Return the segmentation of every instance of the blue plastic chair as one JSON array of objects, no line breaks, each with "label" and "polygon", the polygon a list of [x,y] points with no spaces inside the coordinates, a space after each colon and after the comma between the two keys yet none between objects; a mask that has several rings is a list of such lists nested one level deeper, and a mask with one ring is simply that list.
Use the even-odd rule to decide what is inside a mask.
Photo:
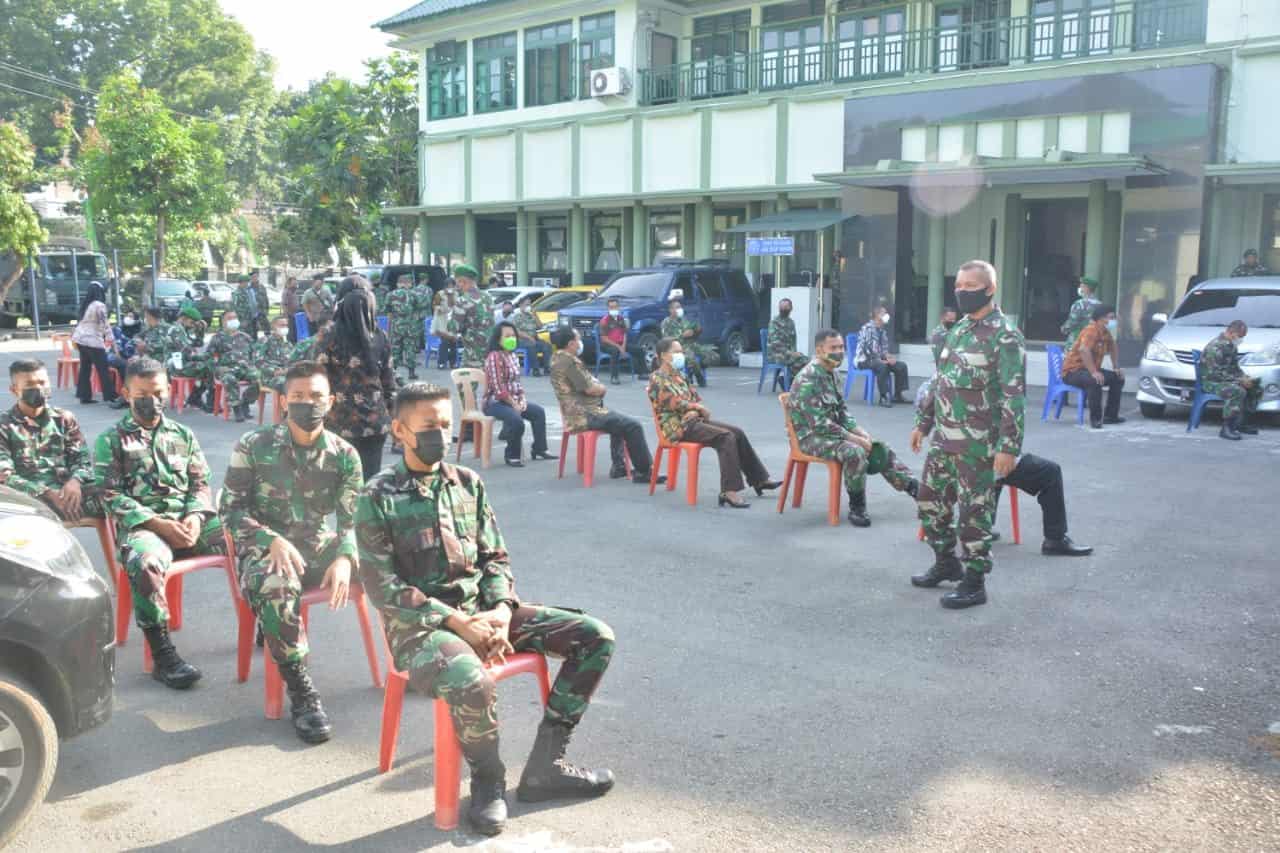
[{"label": "blue plastic chair", "polygon": [[[427,316],[424,320],[425,364],[427,368],[431,367],[433,354],[437,355],[437,361],[442,349],[442,340],[439,336],[432,334],[432,316]],[[457,368],[461,366],[462,353],[459,347],[455,352],[453,368]]]},{"label": "blue plastic chair", "polygon": [[1051,406],[1056,405],[1054,416],[1055,420],[1059,418],[1069,393],[1078,392],[1077,407],[1077,424],[1084,424],[1086,395],[1080,388],[1066,383],[1061,378],[1064,355],[1062,347],[1055,344],[1048,344],[1046,348],[1048,363],[1047,391],[1041,421],[1047,421]]},{"label": "blue plastic chair", "polygon": [[774,370],[773,381],[771,385],[771,391],[776,391],[780,380],[784,391],[789,391],[791,380],[791,375],[789,367],[783,364],[768,362],[767,357],[768,348],[767,341],[768,329],[761,329],[760,334],[762,361],[761,371],[757,389],[757,394],[761,392],[767,373],[770,369]]},{"label": "blue plastic chair", "polygon": [[389,333],[389,317],[385,315],[376,316],[376,322],[379,329],[385,333]]},{"label": "blue plastic chair", "polygon": [[523,373],[527,376],[531,374],[532,366],[532,361],[528,347],[519,347],[512,351],[518,357],[523,369]]},{"label": "blue plastic chair", "polygon": [[309,321],[305,312],[299,311],[294,316],[297,340],[301,341],[310,337]]},{"label": "blue plastic chair", "polygon": [[[843,398],[847,399],[852,391],[855,378],[861,375],[864,379],[863,396],[864,403],[873,404],[875,400],[876,378],[874,371],[855,367],[854,360],[856,356],[858,337],[858,333],[849,333],[846,337],[847,371]],[[892,375],[890,381],[890,393],[892,393]]]},{"label": "blue plastic chair", "polygon": [[1210,401],[1225,402],[1222,397],[1204,391],[1202,386],[1201,371],[1201,350],[1193,350],[1192,355],[1195,373],[1194,393],[1187,428],[1188,433],[1198,428],[1204,409]]},{"label": "blue plastic chair", "polygon": [[617,356],[604,352],[600,342],[599,333],[598,328],[592,331],[596,356],[594,370],[598,376],[602,364],[609,363],[615,358],[624,359],[628,369],[631,372],[633,379],[638,378],[635,366],[629,352],[624,351]]}]

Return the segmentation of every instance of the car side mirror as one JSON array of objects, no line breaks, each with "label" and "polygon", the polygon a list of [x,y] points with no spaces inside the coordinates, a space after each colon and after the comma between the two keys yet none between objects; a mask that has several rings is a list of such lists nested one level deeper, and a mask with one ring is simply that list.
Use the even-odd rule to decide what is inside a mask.
[{"label": "car side mirror", "polygon": [[1151,318],[1152,322],[1163,325],[1168,323],[1168,314],[1161,312],[1157,313],[1154,313]]},{"label": "car side mirror", "polygon": [[668,302],[678,300],[682,301],[685,295],[683,289],[677,288],[673,288],[669,293],[668,298]]}]

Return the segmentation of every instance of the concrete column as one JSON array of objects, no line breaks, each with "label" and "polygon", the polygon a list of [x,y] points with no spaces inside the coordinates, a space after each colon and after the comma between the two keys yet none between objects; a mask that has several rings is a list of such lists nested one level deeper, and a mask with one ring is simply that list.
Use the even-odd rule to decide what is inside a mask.
[{"label": "concrete column", "polygon": [[682,208],[681,229],[681,250],[683,258],[687,260],[696,260],[695,249],[695,230],[696,204],[683,204]]},{"label": "concrete column", "polygon": [[529,286],[530,258],[529,246],[530,245],[528,225],[529,215],[523,208],[517,210],[515,223],[516,231],[516,286]]},{"label": "concrete column", "polygon": [[1102,180],[1096,180],[1089,183],[1084,266],[1084,274],[1102,283],[1103,259],[1103,250],[1105,243],[1105,220],[1106,182]]},{"label": "concrete column", "polygon": [[622,264],[624,269],[636,266],[633,235],[634,229],[633,221],[636,210],[632,207],[626,207],[621,210],[621,226],[619,238],[619,245],[622,257]]},{"label": "concrete column", "polygon": [[713,204],[710,197],[702,197],[695,206],[696,225],[693,259],[703,259],[711,257],[713,252],[714,232]]},{"label": "concrete column", "polygon": [[417,218],[418,224],[419,256],[422,259],[418,262],[425,264],[431,264],[431,254],[429,230],[429,217],[424,214],[419,214]]},{"label": "concrete column", "polygon": [[[761,260],[760,256],[747,255],[746,260],[746,271],[756,289],[760,289]],[[764,205],[760,202],[749,202],[747,206],[747,222],[752,222],[760,216]],[[749,237],[754,235],[745,235]]]},{"label": "concrete column", "polygon": [[534,211],[526,211],[527,235],[526,244],[529,259],[528,264],[530,273],[540,271],[542,262],[538,212]]},{"label": "concrete column", "polygon": [[648,212],[642,202],[636,201],[633,206],[631,240],[632,244],[633,260],[636,266],[649,266],[651,259],[649,245],[649,231]]},{"label": "concrete column", "polygon": [[467,263],[475,267],[483,280],[484,272],[478,244],[477,225],[475,215],[473,211],[468,210],[464,214],[464,256]]},{"label": "concrete column", "polygon": [[932,328],[938,324],[944,300],[945,258],[945,217],[931,214],[929,218],[928,247],[928,291],[926,328]]},{"label": "concrete column", "polygon": [[[776,256],[773,261],[776,287],[786,287],[789,271],[794,265],[794,257]],[[779,213],[790,210],[789,197],[784,193],[779,193],[775,201],[774,212]]]},{"label": "concrete column", "polygon": [[585,240],[584,210],[580,205],[573,205],[570,214],[570,237],[568,249],[570,260],[571,284],[576,285],[584,284],[585,273],[583,245]]}]

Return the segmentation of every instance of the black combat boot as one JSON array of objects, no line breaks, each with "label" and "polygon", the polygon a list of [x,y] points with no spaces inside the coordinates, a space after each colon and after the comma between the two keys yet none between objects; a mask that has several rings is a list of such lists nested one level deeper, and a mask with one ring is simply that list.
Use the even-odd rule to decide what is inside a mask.
[{"label": "black combat boot", "polygon": [[[291,704],[291,714],[295,731],[300,739],[309,744],[318,744],[326,741],[330,738],[332,727],[304,663],[299,661],[294,661],[279,666],[280,674],[287,688]],[[266,654],[272,653],[267,649]]]},{"label": "black combat boot", "polygon": [[504,829],[507,816],[507,805],[505,799],[505,767],[499,758],[497,739],[477,747],[469,747],[470,751],[478,754],[467,757],[471,772],[470,788],[471,798],[467,814],[468,822],[476,832],[489,836],[497,835]]},{"label": "black combat boot", "polygon": [[207,413],[213,413],[214,409],[213,402],[215,390],[211,387],[203,392],[203,394],[199,404],[200,408]]},{"label": "black combat boot", "polygon": [[187,689],[197,682],[203,676],[199,669],[181,659],[171,641],[167,627],[158,626],[144,629],[144,634],[151,650],[153,661],[152,678],[173,689]]},{"label": "black combat boot", "polygon": [[247,418],[247,412],[248,406],[243,402],[232,407],[235,421],[238,423],[243,423]]},{"label": "black combat boot", "polygon": [[856,527],[865,528],[871,526],[871,521],[867,514],[865,490],[860,492],[849,492],[849,509],[847,515],[849,523]]},{"label": "black combat boot", "polygon": [[250,382],[249,387],[243,391],[242,402],[247,413],[250,405],[257,402],[260,395],[260,387],[255,383]]},{"label": "black combat boot", "polygon": [[956,588],[944,595],[940,601],[942,607],[949,609],[961,609],[987,603],[987,598],[984,586],[985,577],[983,573],[966,568],[963,578]]},{"label": "black combat boot", "polygon": [[185,406],[191,408],[197,408],[202,406],[202,401],[203,391],[202,387],[197,385],[193,387],[185,402]]},{"label": "black combat boot", "polygon": [[944,557],[935,559],[935,562],[925,574],[911,576],[911,583],[915,586],[925,588],[934,588],[944,581],[960,581],[963,576],[963,569],[958,558],[952,554]]},{"label": "black combat boot", "polygon": [[1225,419],[1219,433],[1219,437],[1227,440],[1238,441],[1242,440],[1242,436],[1238,430],[1239,415]]},{"label": "black combat boot", "polygon": [[590,770],[573,765],[564,757],[573,727],[565,723],[551,722],[544,720],[539,727],[534,745],[520,780],[516,796],[523,802],[537,802],[551,799],[572,797],[583,798],[600,796],[608,792],[614,786],[614,775],[608,769]]},{"label": "black combat boot", "polygon": [[416,367],[412,366],[408,370],[408,377],[410,381],[415,381],[418,377],[416,371]]},{"label": "black combat boot", "polygon": [[1243,435],[1255,435],[1259,434],[1258,428],[1247,423],[1246,415],[1242,414],[1236,417],[1237,422],[1236,427],[1237,432]]},{"label": "black combat boot", "polygon": [[919,483],[919,479],[912,478],[908,483],[904,491],[914,500],[918,499]]}]

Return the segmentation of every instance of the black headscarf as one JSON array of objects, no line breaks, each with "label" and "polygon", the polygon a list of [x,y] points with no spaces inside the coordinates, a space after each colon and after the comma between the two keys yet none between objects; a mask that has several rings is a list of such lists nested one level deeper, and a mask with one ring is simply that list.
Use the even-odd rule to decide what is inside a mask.
[{"label": "black headscarf", "polygon": [[90,282],[88,289],[82,298],[79,313],[79,320],[83,320],[88,308],[93,302],[97,301],[105,303],[106,297],[105,288],[103,284],[95,280]]},{"label": "black headscarf", "polygon": [[377,327],[373,312],[373,299],[369,291],[356,287],[343,297],[335,312],[329,348],[343,364],[354,357],[360,358],[362,370],[370,376],[378,373],[378,360],[382,344],[382,333]]}]

